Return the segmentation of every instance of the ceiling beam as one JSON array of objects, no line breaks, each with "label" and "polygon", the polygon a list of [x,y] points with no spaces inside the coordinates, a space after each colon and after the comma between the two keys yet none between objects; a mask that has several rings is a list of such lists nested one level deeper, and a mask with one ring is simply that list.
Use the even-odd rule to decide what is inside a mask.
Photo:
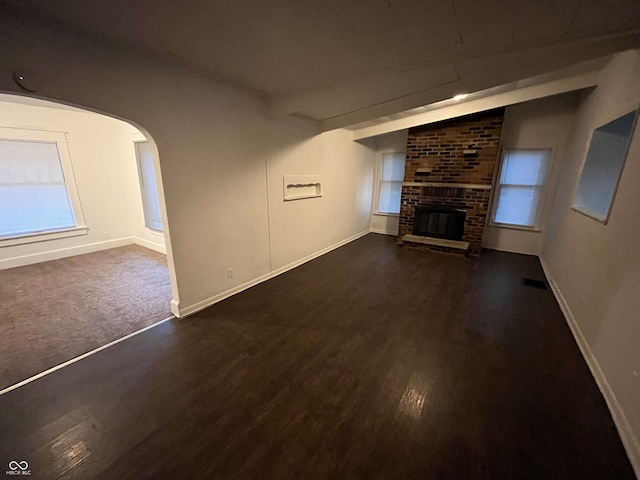
[{"label": "ceiling beam", "polygon": [[354,130],[353,139],[358,140],[418,126],[437,122],[492,109],[550,96],[583,89],[596,86],[598,82],[599,71],[594,71],[541,84],[522,88],[488,97],[458,104],[440,109],[417,114],[412,116],[394,120],[379,124]]},{"label": "ceiling beam", "polygon": [[383,98],[387,100],[405,96],[407,91],[414,92],[425,91],[458,81],[459,77],[455,69],[451,66],[429,66],[431,67],[416,68],[400,72],[396,71],[347,81],[333,87],[296,94],[271,102],[268,107],[269,115],[274,117],[296,113],[321,119],[335,114],[361,110],[377,103]]},{"label": "ceiling beam", "polygon": [[567,66],[589,61],[640,46],[640,30],[634,32],[573,42],[553,47],[542,47],[529,49],[525,52],[514,52],[460,62],[455,64],[460,80],[439,85],[419,92],[415,91],[394,99],[386,100],[362,109],[339,114],[331,118],[320,119],[323,132],[338,128],[354,128],[353,126],[370,120],[387,116],[450,98],[458,93],[471,93],[563,69]]}]

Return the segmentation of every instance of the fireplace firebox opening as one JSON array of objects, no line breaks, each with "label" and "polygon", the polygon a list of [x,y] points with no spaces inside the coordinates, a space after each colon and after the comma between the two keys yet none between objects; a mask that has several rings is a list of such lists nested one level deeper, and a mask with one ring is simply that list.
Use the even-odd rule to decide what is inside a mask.
[{"label": "fireplace firebox opening", "polygon": [[414,235],[455,240],[462,240],[466,215],[465,210],[447,206],[439,206],[419,206],[415,208],[413,231]]}]

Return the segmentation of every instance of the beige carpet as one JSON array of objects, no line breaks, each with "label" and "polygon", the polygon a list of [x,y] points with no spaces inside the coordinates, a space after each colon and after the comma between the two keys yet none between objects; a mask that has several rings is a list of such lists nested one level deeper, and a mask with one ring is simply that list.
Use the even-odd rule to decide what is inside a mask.
[{"label": "beige carpet", "polygon": [[137,245],[132,245],[109,250],[0,271],[0,390],[70,359],[170,316],[169,304],[171,297],[170,285],[165,256]]}]

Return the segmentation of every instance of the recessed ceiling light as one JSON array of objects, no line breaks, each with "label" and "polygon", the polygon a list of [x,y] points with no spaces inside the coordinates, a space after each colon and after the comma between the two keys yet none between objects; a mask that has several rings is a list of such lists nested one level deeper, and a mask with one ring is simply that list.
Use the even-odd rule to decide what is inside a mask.
[{"label": "recessed ceiling light", "polygon": [[467,96],[468,98],[468,94],[458,94],[453,97],[454,98],[452,99],[457,101],[465,99]]}]

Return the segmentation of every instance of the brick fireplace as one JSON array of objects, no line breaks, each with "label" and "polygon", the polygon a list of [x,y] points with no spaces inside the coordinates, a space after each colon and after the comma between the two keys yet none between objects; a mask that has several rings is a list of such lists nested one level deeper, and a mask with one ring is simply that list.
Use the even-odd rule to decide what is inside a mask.
[{"label": "brick fireplace", "polygon": [[[505,109],[498,109],[411,129],[408,134],[405,173],[402,191],[399,224],[399,242],[433,250],[474,255],[480,255],[482,241],[492,188],[493,176],[497,158]],[[458,229],[456,238],[444,234],[448,228],[443,223],[443,212],[429,221],[424,220],[424,211],[447,212],[461,212],[464,223],[461,239]]]}]

